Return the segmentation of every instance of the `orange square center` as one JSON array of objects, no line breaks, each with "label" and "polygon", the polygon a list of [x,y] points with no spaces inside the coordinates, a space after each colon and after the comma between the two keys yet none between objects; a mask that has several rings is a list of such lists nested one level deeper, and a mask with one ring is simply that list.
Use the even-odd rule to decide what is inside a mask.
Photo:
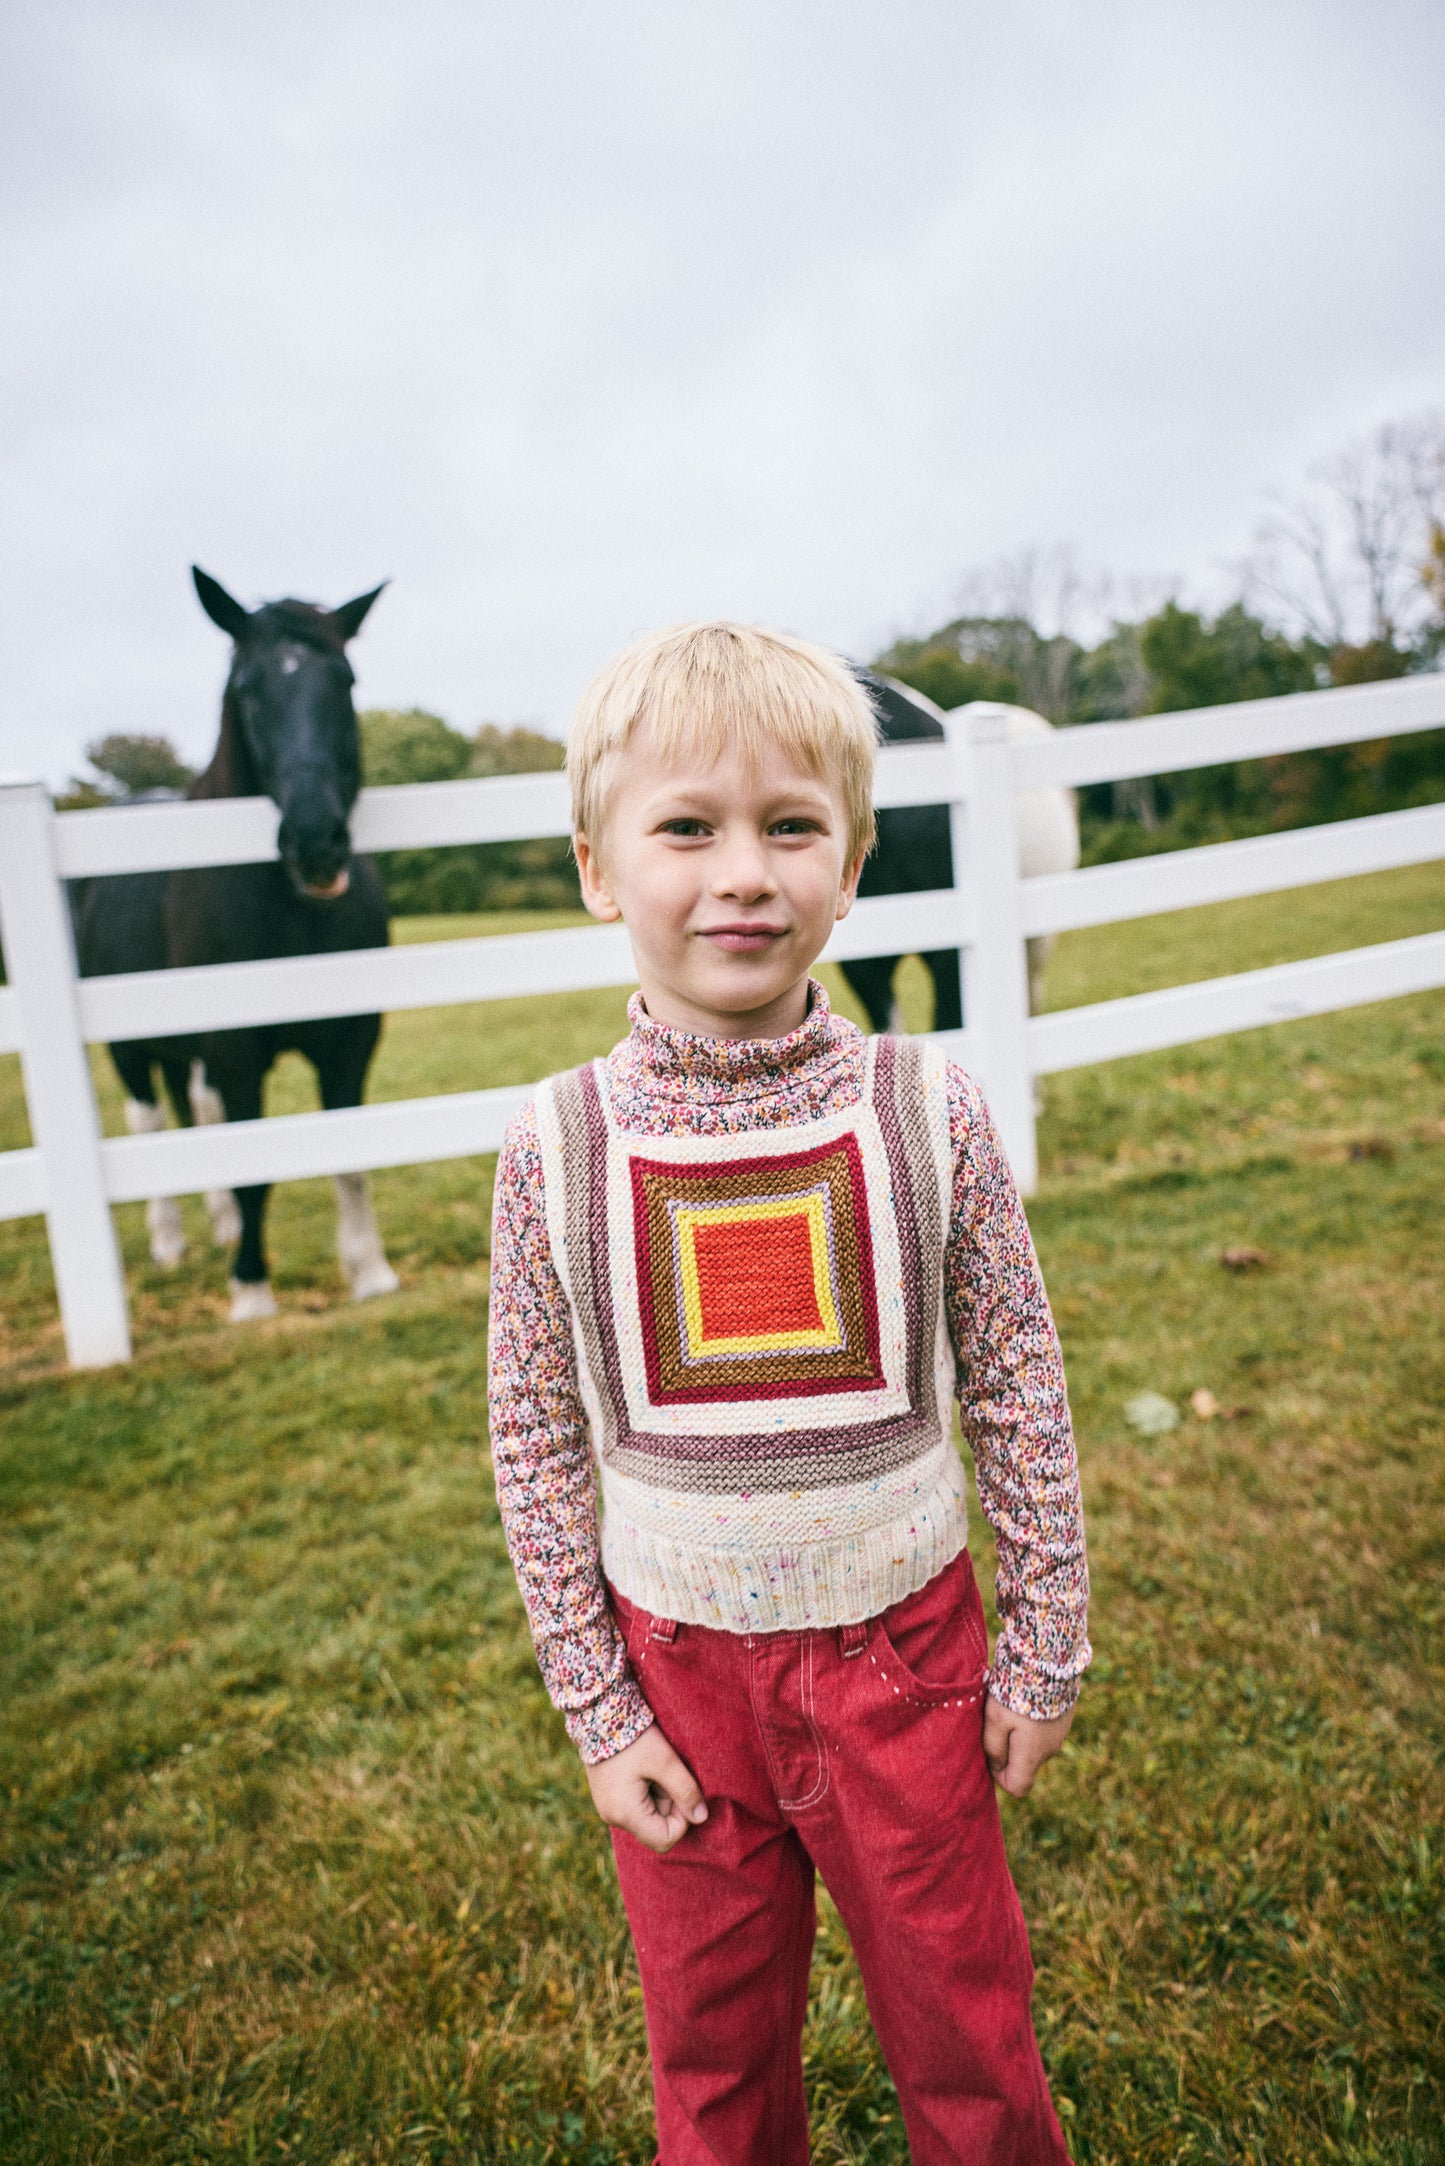
[{"label": "orange square center", "polygon": [[699,1295],[705,1339],[730,1339],[791,1332],[816,1333],[824,1328],[815,1280],[812,1238],[807,1214],[801,1213],[697,1226],[694,1236]]}]

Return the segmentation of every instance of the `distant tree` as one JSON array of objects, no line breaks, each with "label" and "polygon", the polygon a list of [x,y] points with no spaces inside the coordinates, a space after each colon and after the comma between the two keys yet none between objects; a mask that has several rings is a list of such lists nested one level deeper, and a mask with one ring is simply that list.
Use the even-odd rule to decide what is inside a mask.
[{"label": "distant tree", "polygon": [[1152,687],[1150,673],[1141,649],[1140,624],[1116,621],[1108,634],[1091,649],[1081,650],[1075,673],[1072,721],[1083,722],[1133,718],[1148,710]]},{"label": "distant tree", "polygon": [[[188,767],[168,736],[135,736],[116,730],[84,747],[84,754],[95,771],[95,781],[88,786],[104,797],[141,797],[145,791],[184,791],[188,782],[195,782],[195,767]],[[87,788],[87,783],[80,779],[75,788]]]},{"label": "distant tree", "polygon": [[[379,861],[392,909],[403,915],[572,906],[580,899],[568,843],[560,837],[527,841],[388,852]],[[557,741],[531,729],[484,724],[469,738],[426,710],[368,710],[360,716],[364,777],[370,785],[428,782],[559,769],[565,748]]]},{"label": "distant tree", "polygon": [[1139,651],[1149,682],[1144,712],[1161,713],[1262,698],[1315,687],[1322,681],[1324,655],[1311,639],[1295,644],[1236,602],[1211,620],[1170,600],[1138,629]]},{"label": "distant tree", "polygon": [[1422,572],[1422,584],[1428,598],[1431,616],[1427,629],[1427,635],[1436,654],[1445,646],[1445,518],[1431,517],[1426,557]]},{"label": "distant tree", "polygon": [[441,717],[422,709],[396,710],[372,710],[359,714],[363,769],[366,782],[375,785],[416,783],[455,779],[468,773],[472,747],[466,736],[450,727]]},{"label": "distant tree", "polygon": [[505,730],[494,724],[482,724],[472,738],[468,772],[475,776],[497,775],[561,770],[565,761],[565,748],[562,742],[521,725]]},{"label": "distant tree", "polygon": [[[1093,649],[1080,652],[1074,675],[1074,704],[1070,720],[1081,723],[1132,718],[1147,711],[1152,691],[1150,673],[1142,652],[1139,624],[1116,621],[1109,633]],[[1104,786],[1085,799],[1086,823],[1106,805],[1114,823],[1137,821],[1146,833],[1153,833],[1159,825],[1156,786],[1152,777],[1128,778]]]},{"label": "distant tree", "polygon": [[1065,634],[1043,635],[1024,617],[968,617],[956,619],[922,640],[900,640],[873,662],[872,666],[918,690],[947,710],[979,699],[1027,706],[1057,721],[1069,720],[1074,676],[1081,648]]},{"label": "distant tree", "polygon": [[1445,416],[1431,414],[1389,425],[1313,468],[1303,489],[1277,494],[1244,568],[1248,590],[1329,654],[1331,681],[1361,683],[1435,666],[1445,633],[1438,582],[1445,542]]}]

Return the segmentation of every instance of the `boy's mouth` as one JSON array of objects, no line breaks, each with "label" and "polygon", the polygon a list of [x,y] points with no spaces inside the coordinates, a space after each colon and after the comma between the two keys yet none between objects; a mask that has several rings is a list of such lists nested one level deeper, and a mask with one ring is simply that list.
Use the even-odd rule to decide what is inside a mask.
[{"label": "boy's mouth", "polygon": [[787,933],[787,927],[762,923],[740,922],[702,928],[700,936],[725,952],[741,954],[760,953]]}]

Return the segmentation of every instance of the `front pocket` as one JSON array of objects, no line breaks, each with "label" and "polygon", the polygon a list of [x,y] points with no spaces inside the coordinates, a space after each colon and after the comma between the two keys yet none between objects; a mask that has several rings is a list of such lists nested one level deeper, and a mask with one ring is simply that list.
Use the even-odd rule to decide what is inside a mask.
[{"label": "front pocket", "polygon": [[[945,1569],[936,1581],[871,1624],[867,1649],[880,1678],[898,1696],[922,1705],[975,1705],[982,1696],[987,1676],[987,1640],[981,1600],[966,1553]],[[899,1652],[885,1619],[890,1615],[909,1658]]]},{"label": "front pocket", "polygon": [[900,1661],[884,1629],[879,1626],[870,1640],[869,1653],[882,1682],[902,1699],[924,1706],[975,1706],[983,1696],[987,1675],[983,1662],[961,1679],[938,1682],[921,1679]]}]

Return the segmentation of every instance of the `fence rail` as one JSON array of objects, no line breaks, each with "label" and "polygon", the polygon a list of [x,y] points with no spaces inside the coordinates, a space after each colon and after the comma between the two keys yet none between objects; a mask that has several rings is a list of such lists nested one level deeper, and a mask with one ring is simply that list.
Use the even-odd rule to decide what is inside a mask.
[{"label": "fence rail", "polygon": [[[102,1138],[85,1046],[108,1040],[579,990],[633,982],[632,956],[622,928],[598,927],[78,980],[63,883],[67,878],[274,859],[278,814],[265,799],[54,812],[39,784],[0,784],[0,923],[12,984],[0,990],[0,1052],[20,1052],[34,1144],[0,1155],[0,1219],[46,1214],[69,1356],[79,1366],[128,1358],[125,1291],[110,1206],[160,1195],[466,1156],[495,1149],[530,1085],[113,1139]],[[945,802],[952,808],[954,888],[861,901],[827,947],[830,959],[959,946],[968,1029],[941,1039],[981,1079],[1023,1188],[1035,1185],[1034,1076],[1445,985],[1445,931],[1036,1017],[1027,1014],[1026,938],[1445,857],[1445,804],[1028,880],[1018,876],[1015,801],[1020,792],[1102,782],[1445,727],[1445,679],[1436,676],[1060,732],[1048,740],[1008,743],[1006,710],[978,703],[950,717],[947,744],[892,748],[879,760],[878,806]],[[535,838],[568,832],[564,779],[549,774],[366,790],[355,808],[353,843],[365,851]]]}]

